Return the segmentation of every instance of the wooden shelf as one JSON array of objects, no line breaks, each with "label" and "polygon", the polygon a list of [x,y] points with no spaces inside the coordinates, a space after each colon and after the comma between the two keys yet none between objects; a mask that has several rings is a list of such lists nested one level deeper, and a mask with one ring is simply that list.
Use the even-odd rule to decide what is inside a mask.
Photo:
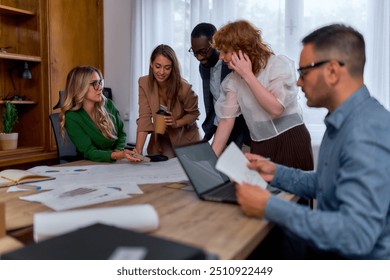
[{"label": "wooden shelf", "polygon": [[10,102],[10,103],[18,105],[19,104],[23,105],[24,104],[37,104],[37,102],[30,100],[0,100],[0,104],[5,104],[6,102]]},{"label": "wooden shelf", "polygon": [[36,14],[34,12],[22,9],[20,9],[0,4],[0,15],[9,16],[32,16]]},{"label": "wooden shelf", "polygon": [[18,60],[24,61],[37,62],[41,62],[41,57],[37,56],[28,55],[11,53],[5,52],[0,52],[0,59]]},{"label": "wooden shelf", "polygon": [[[64,88],[64,78],[75,65],[91,65],[104,70],[103,29],[104,25],[103,0],[88,1],[72,0],[0,0],[0,128],[2,120],[2,112],[5,103],[9,101],[17,106],[20,120],[15,129],[19,132],[18,149],[10,151],[0,151],[0,169],[14,167],[21,169],[29,168],[35,165],[58,163],[55,138],[50,124],[49,117],[57,100],[57,93]],[[16,69],[21,68],[24,62],[28,63],[33,79],[16,79]],[[15,90],[25,99],[21,100],[4,100],[1,98],[12,98]],[[14,78],[14,86],[9,74],[8,69],[15,69]],[[63,34],[70,34],[65,44]],[[80,29],[80,25],[91,27],[87,29]],[[63,14],[71,15],[71,20]],[[74,46],[78,46],[76,56]]]}]

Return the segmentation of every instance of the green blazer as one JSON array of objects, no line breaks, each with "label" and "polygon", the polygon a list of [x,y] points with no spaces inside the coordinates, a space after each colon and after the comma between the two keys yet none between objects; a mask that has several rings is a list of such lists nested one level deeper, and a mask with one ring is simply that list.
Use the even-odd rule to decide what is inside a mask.
[{"label": "green blazer", "polygon": [[65,114],[65,127],[70,138],[80,153],[87,159],[98,162],[113,162],[110,158],[112,151],[117,150],[123,150],[126,142],[126,134],[123,129],[124,125],[119,113],[112,101],[108,99],[106,101],[106,108],[111,117],[117,133],[117,139],[109,139],[105,138],[101,131],[97,128],[93,121],[85,110],[81,108],[79,111],[67,111]]}]

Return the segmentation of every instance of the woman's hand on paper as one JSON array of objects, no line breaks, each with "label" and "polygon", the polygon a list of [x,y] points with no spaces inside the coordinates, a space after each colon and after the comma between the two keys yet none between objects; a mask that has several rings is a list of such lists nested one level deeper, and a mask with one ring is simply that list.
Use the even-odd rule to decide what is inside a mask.
[{"label": "woman's hand on paper", "polygon": [[138,154],[135,149],[131,150],[124,149],[126,150],[122,151],[124,152],[124,158],[125,158],[130,161],[133,162],[140,162],[143,160],[135,155],[139,155]]},{"label": "woman's hand on paper", "polygon": [[135,152],[130,150],[125,149],[123,150],[117,150],[113,151],[111,155],[111,159],[116,160],[127,159],[128,161],[135,162],[140,162],[141,160],[141,159],[134,156],[136,154]]}]

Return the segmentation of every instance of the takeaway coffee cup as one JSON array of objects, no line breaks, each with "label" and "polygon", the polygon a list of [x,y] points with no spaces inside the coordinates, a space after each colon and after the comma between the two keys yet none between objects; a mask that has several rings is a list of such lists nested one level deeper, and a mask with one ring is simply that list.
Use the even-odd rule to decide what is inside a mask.
[{"label": "takeaway coffee cup", "polygon": [[159,110],[156,114],[155,123],[155,133],[162,134],[164,134],[166,129],[166,125],[165,121],[164,116],[169,116],[170,114],[163,110]]}]

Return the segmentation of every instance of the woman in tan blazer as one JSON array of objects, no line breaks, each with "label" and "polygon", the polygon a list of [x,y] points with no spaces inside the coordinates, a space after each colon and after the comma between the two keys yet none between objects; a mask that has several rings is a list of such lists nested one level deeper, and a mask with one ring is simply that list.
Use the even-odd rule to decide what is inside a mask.
[{"label": "woman in tan blazer", "polygon": [[[151,133],[151,135],[147,149],[148,155],[153,154],[164,155],[170,158],[174,156],[172,146],[184,144],[197,141],[201,139],[196,121],[200,114],[198,106],[198,98],[192,89],[191,85],[181,78],[178,60],[173,49],[167,45],[162,44],[156,47],[152,53],[150,61],[149,75],[145,76],[139,78],[139,115],[137,122],[136,152],[141,154],[148,134]],[[166,127],[165,133],[161,134],[155,132],[156,117],[158,111],[165,111],[164,119]]]}]

